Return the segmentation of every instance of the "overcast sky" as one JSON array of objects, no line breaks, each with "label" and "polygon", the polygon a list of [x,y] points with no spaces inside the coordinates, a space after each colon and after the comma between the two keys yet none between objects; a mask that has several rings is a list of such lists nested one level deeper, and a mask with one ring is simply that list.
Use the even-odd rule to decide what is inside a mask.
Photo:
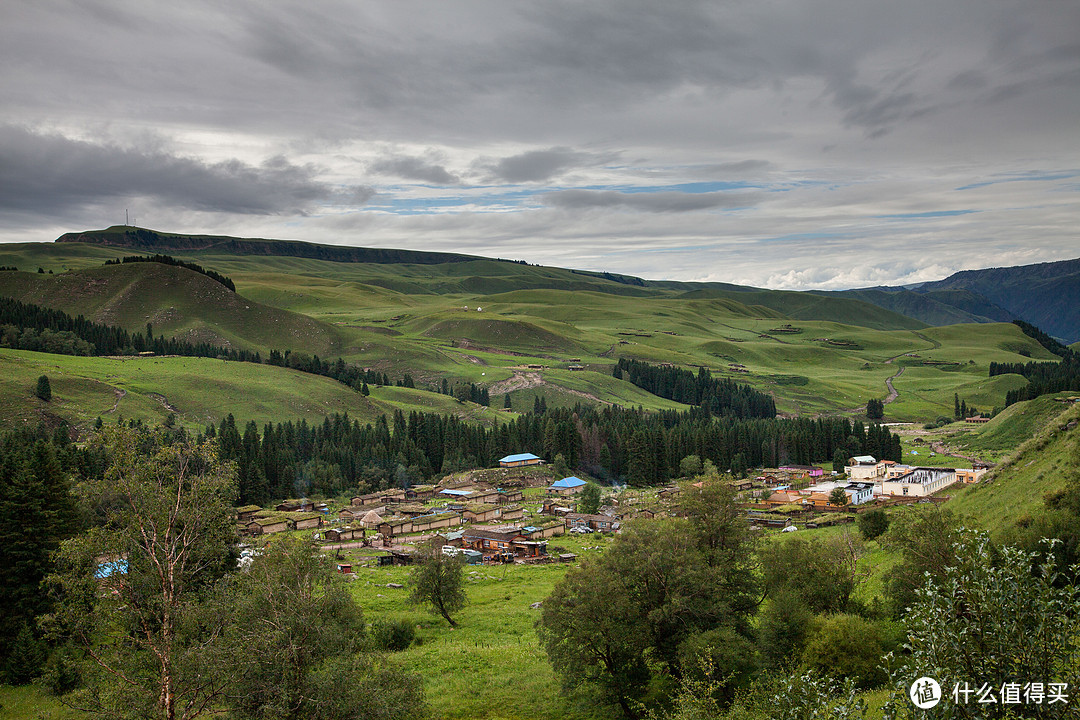
[{"label": "overcast sky", "polygon": [[326,243],[463,252],[663,279],[714,280],[776,288],[840,288],[939,279],[957,270],[1080,257],[1080,3],[1075,0],[683,0],[393,1],[207,2],[4,0],[0,5],[0,241],[50,241],[63,232],[123,224],[126,209],[140,226],[167,231],[297,239]]}]

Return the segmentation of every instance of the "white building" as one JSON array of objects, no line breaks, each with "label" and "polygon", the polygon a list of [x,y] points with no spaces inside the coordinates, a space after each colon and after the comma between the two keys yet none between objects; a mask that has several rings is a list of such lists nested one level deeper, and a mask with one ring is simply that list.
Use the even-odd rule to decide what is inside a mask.
[{"label": "white building", "polygon": [[899,477],[886,480],[882,483],[883,494],[895,496],[923,497],[931,495],[936,492],[955,483],[957,479],[955,470],[948,468],[932,468],[918,467]]},{"label": "white building", "polygon": [[872,501],[876,484],[872,482],[850,482],[843,489],[849,496],[851,504],[857,505]]},{"label": "white building", "polygon": [[878,461],[872,456],[856,456],[849,459],[845,468],[845,472],[848,478],[853,481],[861,481],[878,482],[885,478],[887,465],[886,461]]}]

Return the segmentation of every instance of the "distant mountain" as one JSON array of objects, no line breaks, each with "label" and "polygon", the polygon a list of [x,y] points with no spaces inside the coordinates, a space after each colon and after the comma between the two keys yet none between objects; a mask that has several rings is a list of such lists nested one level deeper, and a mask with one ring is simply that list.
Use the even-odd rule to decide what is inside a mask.
[{"label": "distant mountain", "polygon": [[1014,319],[1015,315],[999,307],[981,295],[965,290],[948,290],[924,292],[917,290],[893,287],[878,287],[835,292],[811,291],[815,294],[861,300],[935,326],[964,323],[1008,322]]},{"label": "distant mountain", "polygon": [[859,299],[934,325],[941,325],[962,322],[997,322],[1021,319],[1033,324],[1066,343],[1080,342],[1080,259],[1020,266],[961,271],[943,280],[905,287],[875,287],[836,292],[821,292],[817,294]]},{"label": "distant mountain", "polygon": [[967,290],[981,295],[994,304],[1012,313],[1018,318],[1033,324],[1050,334],[1069,343],[1080,340],[1080,259],[1022,266],[961,271],[943,280],[924,284],[916,291],[922,293],[944,290]]}]

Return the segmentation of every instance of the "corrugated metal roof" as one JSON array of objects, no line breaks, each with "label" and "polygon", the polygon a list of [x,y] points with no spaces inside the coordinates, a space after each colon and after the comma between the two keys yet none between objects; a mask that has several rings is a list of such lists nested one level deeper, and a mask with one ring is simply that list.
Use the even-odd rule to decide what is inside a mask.
[{"label": "corrugated metal roof", "polygon": [[515,462],[535,459],[539,461],[539,457],[530,453],[522,453],[520,454],[509,455],[500,459],[499,462]]},{"label": "corrugated metal roof", "polygon": [[571,477],[564,478],[553,483],[551,487],[564,488],[569,488],[578,487],[586,484],[586,482],[575,476],[569,476]]}]

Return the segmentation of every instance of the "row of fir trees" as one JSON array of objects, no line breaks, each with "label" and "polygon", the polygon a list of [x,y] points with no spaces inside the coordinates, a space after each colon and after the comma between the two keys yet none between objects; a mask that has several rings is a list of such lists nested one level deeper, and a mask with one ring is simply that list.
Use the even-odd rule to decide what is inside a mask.
[{"label": "row of fir trees", "polygon": [[271,499],[318,493],[329,497],[361,489],[376,490],[428,480],[439,475],[473,467],[490,467],[507,454],[530,451],[552,460],[561,455],[569,469],[579,469],[606,480],[641,486],[661,484],[681,475],[680,461],[691,454],[738,474],[755,467],[826,462],[838,455],[869,454],[879,458],[900,460],[900,440],[885,427],[842,418],[807,419],[703,417],[692,411],[648,413],[639,409],[578,407],[549,409],[542,414],[530,413],[494,427],[469,424],[454,416],[431,413],[397,411],[368,425],[337,413],[320,423],[294,422],[240,425],[231,414],[206,432],[217,437],[223,457],[238,462],[241,503],[261,504]]}]

